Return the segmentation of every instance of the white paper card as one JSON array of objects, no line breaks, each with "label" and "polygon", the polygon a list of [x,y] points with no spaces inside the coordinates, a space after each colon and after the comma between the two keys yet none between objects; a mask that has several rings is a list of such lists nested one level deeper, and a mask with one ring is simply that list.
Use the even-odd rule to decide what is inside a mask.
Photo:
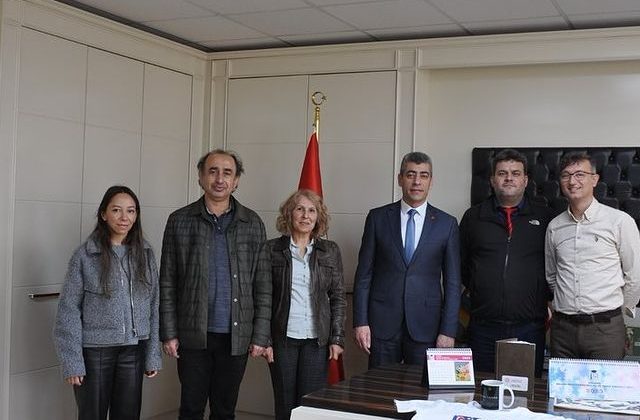
[{"label": "white paper card", "polygon": [[515,391],[519,391],[528,392],[528,377],[516,376],[506,375],[502,375],[502,381],[504,382]]}]

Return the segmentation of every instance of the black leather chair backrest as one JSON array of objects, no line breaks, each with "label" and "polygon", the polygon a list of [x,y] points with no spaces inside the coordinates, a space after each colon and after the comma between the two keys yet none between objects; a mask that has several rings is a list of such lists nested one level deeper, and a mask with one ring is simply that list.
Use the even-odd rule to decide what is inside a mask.
[{"label": "black leather chair backrest", "polygon": [[[532,199],[550,206],[557,214],[567,209],[567,200],[562,195],[559,184],[559,162],[564,153],[572,151],[585,151],[596,159],[596,169],[601,178],[594,191],[595,197],[602,203],[624,211],[632,216],[640,227],[640,148],[624,147],[598,147],[580,148],[576,147],[560,148],[514,148],[527,156],[529,182],[526,190]],[[472,154],[471,204],[475,205],[490,196],[492,192],[489,180],[491,173],[491,160],[502,148],[474,148]]]}]

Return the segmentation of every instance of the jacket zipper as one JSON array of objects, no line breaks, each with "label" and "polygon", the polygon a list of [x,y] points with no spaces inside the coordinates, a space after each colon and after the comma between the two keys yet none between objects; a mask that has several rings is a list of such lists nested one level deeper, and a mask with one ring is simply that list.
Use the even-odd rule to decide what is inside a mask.
[{"label": "jacket zipper", "polygon": [[[131,275],[127,276],[129,282],[130,302],[131,313],[132,329],[133,336],[137,338],[137,331],[135,323],[135,315],[134,306],[133,289]],[[129,267],[129,273],[132,273],[130,261],[130,255],[128,252],[127,257],[127,264]],[[123,269],[124,271],[124,264]],[[125,272],[126,275],[126,269]]]},{"label": "jacket zipper", "polygon": [[[132,332],[134,337],[137,337],[137,331],[135,321],[134,301],[133,294],[133,281],[130,275],[129,278],[129,282],[130,298],[131,310],[132,328]],[[131,266],[129,263],[130,273],[131,271]]]},{"label": "jacket zipper", "polygon": [[[122,271],[121,275],[120,276],[121,287],[124,288],[124,278],[126,275],[126,271],[124,267],[123,263],[119,256],[113,251],[111,251],[114,257],[115,257],[119,264]],[[123,318],[122,328],[123,336],[126,337],[126,326],[125,321]]]},{"label": "jacket zipper", "polygon": [[508,236],[507,238],[505,258],[504,260],[503,275],[502,280],[503,284],[502,291],[502,315],[506,314],[505,313],[505,306],[506,292],[505,294],[506,282],[507,271],[509,260],[510,248],[511,236]]},{"label": "jacket zipper", "polygon": [[503,270],[503,282],[506,278],[507,270],[509,260],[510,246],[511,237],[508,237],[507,240],[507,249],[505,255],[504,265]]}]

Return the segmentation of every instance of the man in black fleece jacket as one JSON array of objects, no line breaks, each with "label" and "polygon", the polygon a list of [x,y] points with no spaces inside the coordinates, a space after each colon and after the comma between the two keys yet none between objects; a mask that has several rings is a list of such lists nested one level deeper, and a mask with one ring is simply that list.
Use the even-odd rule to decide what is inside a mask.
[{"label": "man in black fleece jacket", "polygon": [[544,258],[544,241],[546,228],[552,217],[551,209],[532,202],[524,193],[528,182],[526,157],[514,149],[505,149],[497,154],[492,162],[491,185],[495,195],[466,211],[460,225],[462,273],[462,281],[471,299],[471,318],[469,328],[469,343],[472,349],[475,371],[495,372],[495,341],[513,337],[536,344],[536,376],[541,376],[544,355],[545,333],[544,325],[550,293],[545,279]]}]

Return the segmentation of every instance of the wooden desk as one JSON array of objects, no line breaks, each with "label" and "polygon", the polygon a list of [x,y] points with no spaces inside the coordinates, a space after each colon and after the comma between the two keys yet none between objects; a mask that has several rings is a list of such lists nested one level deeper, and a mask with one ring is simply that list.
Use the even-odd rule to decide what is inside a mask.
[{"label": "wooden desk", "polygon": [[[312,393],[303,397],[302,402],[303,406],[343,412],[354,413],[387,418],[408,419],[411,415],[397,413],[394,404],[394,399],[406,400],[419,399],[428,399],[429,391],[420,385],[422,372],[422,367],[411,365],[394,365],[386,367],[377,368],[337,384]],[[535,412],[543,412],[581,420],[634,420],[640,417],[628,415],[616,415],[604,413],[581,411],[572,411],[553,407],[549,402],[547,396],[547,382],[543,379],[536,379],[534,389],[534,397],[525,401],[527,408]],[[479,387],[480,381],[491,376],[486,374],[476,373],[476,391],[473,400],[480,401]],[[436,391],[432,391],[431,400],[437,395]]]}]

